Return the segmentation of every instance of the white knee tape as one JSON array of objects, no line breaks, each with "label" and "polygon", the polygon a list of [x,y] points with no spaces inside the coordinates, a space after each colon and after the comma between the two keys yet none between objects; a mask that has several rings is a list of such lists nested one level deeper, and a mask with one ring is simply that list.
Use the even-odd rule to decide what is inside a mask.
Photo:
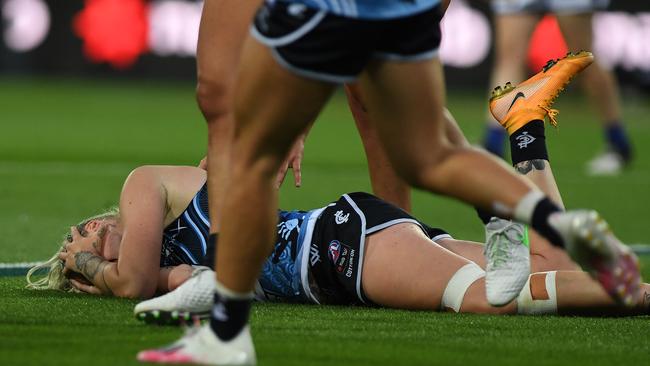
[{"label": "white knee tape", "polygon": [[[551,271],[531,274],[524,286],[517,299],[518,314],[534,315],[532,314],[557,314],[556,279],[557,271]],[[540,276],[544,276],[543,282]],[[534,285],[535,289],[530,288]],[[539,286],[543,284],[544,288]]]},{"label": "white knee tape", "polygon": [[476,281],[485,276],[485,271],[476,264],[474,263],[469,263],[459,269],[452,277],[449,281],[445,289],[442,297],[441,306],[442,310],[452,309],[456,312],[459,312],[467,289]]}]

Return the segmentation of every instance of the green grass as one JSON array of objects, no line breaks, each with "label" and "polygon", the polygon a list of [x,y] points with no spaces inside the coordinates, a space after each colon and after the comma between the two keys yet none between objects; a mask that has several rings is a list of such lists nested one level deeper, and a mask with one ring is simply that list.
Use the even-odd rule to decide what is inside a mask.
[{"label": "green grass", "polygon": [[[31,261],[50,257],[68,226],[116,202],[123,180],[131,169],[143,164],[196,164],[205,153],[205,126],[194,103],[193,85],[95,81],[1,79],[0,84],[0,216],[0,262]],[[645,364],[650,350],[650,334],[647,330],[648,317],[620,319],[541,317],[506,317],[459,315],[377,309],[257,304],[252,314],[254,335],[261,365],[329,365],[334,364],[377,365],[490,365],[577,365]],[[179,329],[143,326],[132,318],[133,301],[77,295],[23,290],[23,278],[0,278],[0,365],[135,365],[134,356],[138,350],[172,341],[179,335]],[[591,178],[583,173],[583,163],[601,148],[601,132],[594,116],[581,98],[570,94],[560,98],[560,130],[547,130],[553,168],[568,207],[595,207],[606,216],[621,238],[630,243],[648,243],[647,208],[650,201],[650,125],[646,124],[650,109],[647,97],[626,97],[625,112],[630,132],[634,135],[638,159],[623,177]],[[281,205],[286,208],[314,209],[348,191],[369,190],[365,157],[343,98],[337,94],[311,132],[305,152],[303,187],[298,190],[287,184],[281,191]],[[415,192],[414,209],[416,215],[431,224],[445,228],[458,238],[482,240],[482,229],[472,210],[454,201]],[[452,93],[449,97],[449,105],[471,141],[479,141],[485,104],[482,93]],[[645,277],[650,278],[649,261],[645,258]]]}]

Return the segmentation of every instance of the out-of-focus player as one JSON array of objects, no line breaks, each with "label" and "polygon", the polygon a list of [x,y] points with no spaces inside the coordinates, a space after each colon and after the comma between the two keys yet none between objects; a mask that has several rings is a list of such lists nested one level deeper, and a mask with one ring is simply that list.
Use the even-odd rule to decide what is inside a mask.
[{"label": "out-of-focus player", "polygon": [[[554,13],[569,49],[576,50],[592,50],[592,16],[594,10],[605,8],[610,0],[492,0],[495,25],[495,62],[491,77],[491,85],[499,85],[508,81],[519,82],[526,78],[526,64],[528,43],[539,19],[546,13]],[[623,126],[617,83],[612,72],[606,69],[596,60],[581,76],[584,89],[596,107],[601,120],[607,146],[607,151],[598,155],[586,165],[588,173],[598,175],[619,173],[632,158],[631,144]],[[503,156],[505,135],[503,130],[488,113],[486,134],[484,138],[484,145],[486,149],[499,156]]]}]

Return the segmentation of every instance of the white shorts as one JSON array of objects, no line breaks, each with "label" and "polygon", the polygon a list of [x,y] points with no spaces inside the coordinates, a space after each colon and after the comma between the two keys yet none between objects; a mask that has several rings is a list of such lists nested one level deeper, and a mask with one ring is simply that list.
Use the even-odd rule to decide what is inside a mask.
[{"label": "white shorts", "polygon": [[600,9],[606,8],[609,4],[609,0],[492,0],[492,8],[495,14],[506,14],[529,13],[537,14],[542,13],[554,13],[564,15],[573,14],[590,13]]}]

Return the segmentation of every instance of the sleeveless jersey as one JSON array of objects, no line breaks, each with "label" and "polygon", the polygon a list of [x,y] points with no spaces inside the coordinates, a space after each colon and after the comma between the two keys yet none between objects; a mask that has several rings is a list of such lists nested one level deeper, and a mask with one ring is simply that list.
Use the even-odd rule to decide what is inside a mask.
[{"label": "sleeveless jersey", "polygon": [[[278,210],[277,236],[273,251],[264,263],[255,293],[258,300],[267,300],[304,301],[305,297],[301,281],[301,266],[297,264],[305,232],[302,227],[310,212],[300,211],[282,211]],[[209,233],[209,222],[207,185],[204,184],[181,215],[164,229],[160,265],[165,266],[174,266],[182,264],[196,265],[201,263],[207,252],[207,244]]]},{"label": "sleeveless jersey", "polygon": [[[439,4],[441,0],[266,0],[268,4],[277,1],[303,5],[315,9],[323,10],[329,13],[349,18],[362,19],[391,19],[409,16],[428,10]],[[300,12],[300,10],[297,6],[293,11]]]}]

